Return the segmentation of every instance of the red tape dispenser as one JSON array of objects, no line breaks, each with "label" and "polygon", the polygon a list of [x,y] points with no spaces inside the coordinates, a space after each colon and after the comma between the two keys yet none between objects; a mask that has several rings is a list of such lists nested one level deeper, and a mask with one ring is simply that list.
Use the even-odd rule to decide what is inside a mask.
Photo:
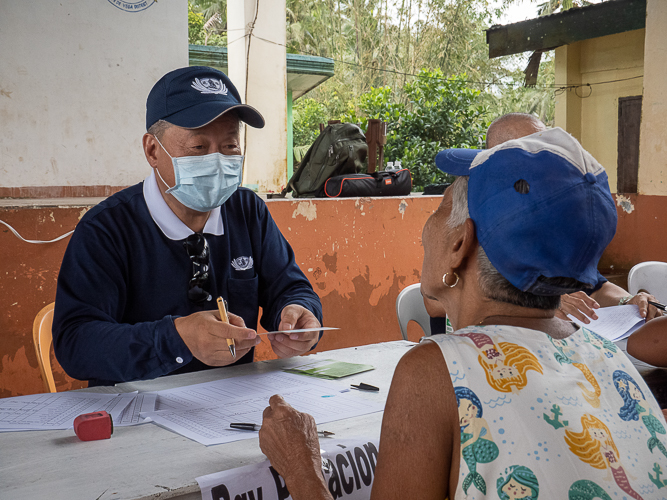
[{"label": "red tape dispenser", "polygon": [[113,424],[111,415],[105,411],[99,411],[80,415],[76,417],[73,424],[75,433],[81,441],[88,441],[105,439],[109,439],[113,432]]}]

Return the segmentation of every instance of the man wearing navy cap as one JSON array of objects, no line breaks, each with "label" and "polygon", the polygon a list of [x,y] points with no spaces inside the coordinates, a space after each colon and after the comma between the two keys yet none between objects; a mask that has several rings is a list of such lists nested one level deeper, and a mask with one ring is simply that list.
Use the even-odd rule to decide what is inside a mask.
[{"label": "man wearing navy cap", "polygon": [[[322,314],[320,300],[295,262],[292,249],[279,231],[261,198],[241,186],[243,159],[240,143],[240,122],[262,129],[265,120],[256,109],[242,103],[237,90],[224,73],[209,67],[187,67],[170,72],[157,82],[147,98],[146,133],[143,138],[144,154],[153,171],[142,183],[125,189],[90,210],[79,223],[64,256],[58,281],[53,327],[54,349],[58,360],[69,375],[90,381],[90,385],[104,385],[253,361],[254,346],[261,342],[256,333],[259,307],[263,308],[262,325],[269,331],[314,328],[321,326]],[[268,335],[273,349],[279,357],[288,357],[310,351],[319,339],[316,332]],[[227,301],[230,325],[220,320],[215,299],[220,296]],[[236,357],[229,351],[228,338],[235,341]]]}]

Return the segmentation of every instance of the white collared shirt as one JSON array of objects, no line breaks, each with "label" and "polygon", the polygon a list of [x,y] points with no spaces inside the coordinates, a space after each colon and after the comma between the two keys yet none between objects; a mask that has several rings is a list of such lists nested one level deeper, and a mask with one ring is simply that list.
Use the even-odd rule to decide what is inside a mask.
[{"label": "white collared shirt", "polygon": [[[194,233],[191,229],[176,216],[164,199],[158,187],[154,169],[149,176],[144,180],[143,187],[143,194],[151,216],[154,221],[166,237],[172,240],[182,240]],[[219,236],[224,234],[224,229],[222,220],[220,206],[211,211],[204,228],[202,232],[208,234]]]}]

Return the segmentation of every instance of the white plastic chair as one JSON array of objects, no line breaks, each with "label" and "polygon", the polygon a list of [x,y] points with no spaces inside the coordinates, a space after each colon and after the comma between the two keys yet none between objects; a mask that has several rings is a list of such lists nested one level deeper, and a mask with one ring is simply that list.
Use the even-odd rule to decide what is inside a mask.
[{"label": "white plastic chair", "polygon": [[420,284],[418,283],[404,288],[399,294],[396,301],[396,312],[403,340],[407,340],[407,326],[410,321],[415,321],[422,329],[427,337],[431,335],[430,318],[426,310],[420,290]]},{"label": "white plastic chair", "polygon": [[630,271],[628,277],[628,290],[632,295],[637,294],[640,290],[644,290],[655,296],[658,301],[662,303],[667,302],[667,263],[656,261],[648,261],[635,265]]}]

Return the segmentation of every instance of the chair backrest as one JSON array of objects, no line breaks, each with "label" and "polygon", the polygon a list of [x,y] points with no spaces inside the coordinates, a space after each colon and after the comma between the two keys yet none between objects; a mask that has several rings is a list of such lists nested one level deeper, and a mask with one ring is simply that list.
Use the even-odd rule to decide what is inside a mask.
[{"label": "chair backrest", "polygon": [[403,339],[407,341],[407,326],[410,321],[415,321],[422,329],[427,337],[431,335],[430,318],[426,310],[420,288],[420,284],[416,283],[405,288],[398,295],[396,303],[396,311],[401,332]]},{"label": "chair backrest", "polygon": [[628,291],[634,295],[640,290],[645,290],[655,296],[658,301],[662,303],[667,303],[667,262],[648,261],[635,265],[630,271],[628,277]]},{"label": "chair backrest", "polygon": [[57,393],[53,375],[50,358],[50,352],[52,344],[52,323],[53,319],[54,303],[50,303],[41,310],[40,310],[35,319],[33,325],[33,339],[40,369],[46,392]]}]

